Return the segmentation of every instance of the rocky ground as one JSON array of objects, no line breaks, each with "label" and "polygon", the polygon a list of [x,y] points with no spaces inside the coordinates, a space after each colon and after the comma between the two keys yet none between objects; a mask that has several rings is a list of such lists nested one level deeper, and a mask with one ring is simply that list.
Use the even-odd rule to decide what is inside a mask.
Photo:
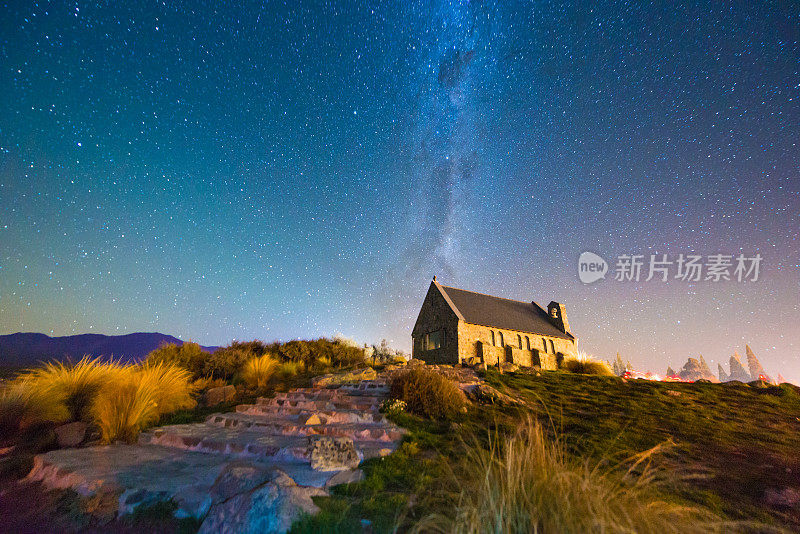
[{"label": "rocky ground", "polygon": [[333,485],[358,480],[363,476],[358,466],[363,459],[388,455],[397,447],[405,431],[387,420],[379,411],[380,403],[389,395],[386,381],[377,378],[329,387],[321,380],[316,387],[296,389],[267,398],[259,398],[256,403],[239,405],[233,413],[211,414],[204,423],[171,425],[154,429],[141,435],[138,444],[59,449],[36,456],[33,469],[24,482],[38,482],[49,489],[70,489],[85,497],[102,496],[107,503],[116,500],[117,514],[122,515],[159,502],[172,502],[175,516],[193,518],[200,524],[200,532],[285,532],[299,515],[318,511],[311,497],[325,495]]}]

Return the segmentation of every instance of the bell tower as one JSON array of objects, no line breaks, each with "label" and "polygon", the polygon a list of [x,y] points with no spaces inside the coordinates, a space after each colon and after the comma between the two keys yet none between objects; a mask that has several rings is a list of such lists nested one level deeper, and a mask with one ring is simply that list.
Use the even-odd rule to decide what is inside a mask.
[{"label": "bell tower", "polygon": [[564,304],[553,301],[552,300],[548,306],[548,316],[551,323],[561,331],[571,335],[570,328]]}]

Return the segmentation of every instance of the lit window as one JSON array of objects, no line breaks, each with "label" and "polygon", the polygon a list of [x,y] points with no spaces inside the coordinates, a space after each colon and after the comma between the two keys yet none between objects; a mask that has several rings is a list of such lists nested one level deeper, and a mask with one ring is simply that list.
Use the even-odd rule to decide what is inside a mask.
[{"label": "lit window", "polygon": [[443,346],[443,331],[435,331],[424,335],[423,341],[423,350],[434,350],[439,348]]}]

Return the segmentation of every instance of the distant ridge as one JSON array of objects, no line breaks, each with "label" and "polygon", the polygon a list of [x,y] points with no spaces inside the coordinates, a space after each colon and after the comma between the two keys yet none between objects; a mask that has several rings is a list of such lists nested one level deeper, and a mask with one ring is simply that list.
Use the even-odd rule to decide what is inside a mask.
[{"label": "distant ridge", "polygon": [[[17,333],[6,335],[0,335],[0,366],[21,366],[34,365],[41,361],[72,359],[74,361],[85,355],[132,362],[139,362],[150,352],[163,344],[170,343],[181,345],[185,342],[170,335],[155,332],[153,333],[135,333],[123,335],[85,334],[68,336],[52,337],[39,333]],[[211,353],[219,347],[201,347]]]}]

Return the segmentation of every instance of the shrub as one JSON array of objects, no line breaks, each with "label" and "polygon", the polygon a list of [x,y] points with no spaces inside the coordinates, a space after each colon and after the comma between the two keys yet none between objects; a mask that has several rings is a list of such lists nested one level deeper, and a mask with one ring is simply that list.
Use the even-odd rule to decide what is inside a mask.
[{"label": "shrub", "polygon": [[204,367],[206,359],[210,356],[210,353],[203,351],[199,344],[191,342],[186,342],[181,345],[173,344],[164,344],[158,348],[149,353],[145,360],[146,364],[164,363],[177,365],[191,372],[194,377],[201,377],[204,373]]},{"label": "shrub", "polygon": [[62,402],[68,413],[67,419],[71,421],[89,421],[92,401],[104,384],[113,383],[124,371],[124,367],[118,363],[112,362],[103,362],[98,358],[92,358],[85,356],[78,363],[74,364],[59,362],[50,362],[41,367],[27,371],[21,375],[20,380],[30,392],[33,398],[40,400],[47,398],[51,402]]},{"label": "shrub", "polygon": [[454,382],[435,372],[424,368],[415,368],[396,373],[392,379],[390,386],[391,396],[405,402],[409,411],[428,418],[437,419],[444,419],[451,418],[464,410],[466,403],[465,395]]},{"label": "shrub", "polygon": [[232,380],[235,376],[239,375],[247,362],[253,358],[261,355],[246,348],[246,344],[234,343],[231,346],[222,348],[209,355],[205,360],[203,367],[203,375],[224,380]]},{"label": "shrub", "polygon": [[191,397],[190,372],[176,365],[159,362],[138,367],[127,367],[124,373],[118,376],[116,380],[105,385],[94,399],[92,412],[94,421],[100,429],[102,442],[108,443],[119,441],[133,443],[142,429],[158,420],[161,415],[180,409],[193,407],[195,403]]},{"label": "shrub", "polygon": [[222,379],[205,376],[194,380],[191,384],[192,388],[194,392],[201,392],[210,389],[227,385],[226,381]]},{"label": "shrub", "polygon": [[380,407],[380,411],[389,415],[395,415],[400,413],[405,412],[407,406],[405,402],[401,400],[395,399],[387,399],[382,402]]},{"label": "shrub", "polygon": [[246,363],[242,372],[242,378],[249,387],[260,388],[264,388],[278,369],[278,363],[271,355],[264,355],[259,357],[253,358]]},{"label": "shrub", "polygon": [[279,378],[283,379],[295,376],[301,371],[302,364],[298,362],[284,362],[279,364],[277,369],[276,374]]},{"label": "shrub", "polygon": [[588,356],[584,358],[572,358],[566,359],[563,363],[563,369],[575,374],[586,374],[606,376],[613,376],[614,374],[611,368],[607,363],[589,358]]},{"label": "shrub", "polygon": [[548,439],[540,424],[529,421],[503,443],[496,439],[488,449],[476,443],[468,450],[464,465],[465,472],[455,480],[461,494],[451,514],[428,517],[416,525],[415,531],[463,532],[468,533],[499,532],[517,533],[538,532],[603,532],[672,533],[721,531],[723,525],[719,518],[707,510],[670,503],[660,499],[656,491],[660,473],[646,466],[659,446],[632,459],[632,467],[623,474],[604,464],[569,456],[562,441]]},{"label": "shrub", "polygon": [[323,356],[316,359],[313,366],[313,370],[318,373],[324,373],[330,369],[332,365],[331,357]]}]

